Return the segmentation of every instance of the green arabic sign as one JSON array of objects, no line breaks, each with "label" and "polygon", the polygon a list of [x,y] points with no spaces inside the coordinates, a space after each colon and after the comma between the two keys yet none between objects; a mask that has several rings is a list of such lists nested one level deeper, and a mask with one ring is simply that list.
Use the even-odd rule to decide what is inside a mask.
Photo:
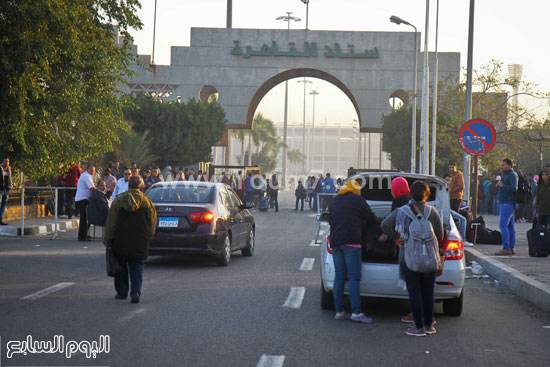
[{"label": "green arabic sign", "polygon": [[[267,44],[263,44],[259,49],[255,50],[250,46],[247,45],[244,49],[240,46],[240,41],[235,40],[233,49],[231,51],[231,55],[241,55],[245,58],[249,58],[252,56],[276,56],[299,57],[317,57],[317,44],[314,42],[304,42],[304,47],[303,51],[297,50],[294,42],[289,42],[289,49],[286,51],[282,51],[277,48],[277,43],[273,40],[270,48]],[[339,44],[340,43],[334,43],[333,47],[326,45],[323,55],[326,57],[349,58],[379,58],[379,54],[377,48],[376,48],[359,53],[354,51],[354,45],[348,45],[348,52],[343,52]]]}]

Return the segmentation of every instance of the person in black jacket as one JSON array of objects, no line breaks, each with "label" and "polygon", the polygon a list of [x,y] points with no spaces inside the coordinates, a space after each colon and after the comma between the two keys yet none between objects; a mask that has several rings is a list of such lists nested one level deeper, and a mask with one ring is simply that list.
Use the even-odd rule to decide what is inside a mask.
[{"label": "person in black jacket", "polygon": [[[362,251],[361,247],[363,228],[370,225],[376,224],[376,218],[366,201],[361,195],[360,184],[354,180],[348,180],[339,191],[337,196],[333,198],[329,210],[330,240],[335,268],[334,297],[336,312],[335,319],[341,320],[349,318],[356,322],[371,323],[373,318],[366,317],[361,311],[360,298],[361,263]],[[345,315],[343,302],[346,277],[349,277],[349,291],[352,310],[351,316]]]},{"label": "person in black jacket", "polygon": [[101,181],[98,185],[97,189],[92,192],[88,205],[88,223],[98,226],[104,227],[106,224],[107,217],[109,210],[109,206],[107,196],[106,197],[107,186],[105,181]]}]

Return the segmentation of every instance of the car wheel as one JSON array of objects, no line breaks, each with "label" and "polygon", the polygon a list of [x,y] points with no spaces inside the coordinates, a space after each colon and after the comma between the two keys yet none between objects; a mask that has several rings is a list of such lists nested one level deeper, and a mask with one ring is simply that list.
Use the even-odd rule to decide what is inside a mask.
[{"label": "car wheel", "polygon": [[216,262],[218,266],[226,266],[229,264],[231,256],[231,241],[229,235],[226,235],[224,242],[224,246],[223,251],[222,253],[217,255],[216,258]]},{"label": "car wheel", "polygon": [[327,310],[333,310],[335,309],[333,292],[326,291],[323,284],[321,284],[321,308]]},{"label": "car wheel", "polygon": [[443,300],[443,310],[445,315],[452,316],[460,316],[462,312],[463,306],[463,291],[462,291],[459,297],[454,299],[451,299]]},{"label": "car wheel", "polygon": [[241,250],[243,256],[253,256],[254,252],[255,244],[255,233],[253,227],[250,231],[246,247]]}]

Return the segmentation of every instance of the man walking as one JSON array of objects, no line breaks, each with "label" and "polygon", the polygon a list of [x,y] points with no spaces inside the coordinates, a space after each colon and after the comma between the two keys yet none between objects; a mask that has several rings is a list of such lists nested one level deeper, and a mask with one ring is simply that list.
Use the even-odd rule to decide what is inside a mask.
[{"label": "man walking", "polygon": [[143,271],[143,262],[147,259],[148,255],[150,240],[154,234],[157,221],[156,210],[150,199],[140,191],[143,181],[140,176],[131,176],[128,182],[128,191],[118,195],[112,204],[107,219],[104,242],[105,246],[112,248],[114,254],[119,260],[125,272],[114,277],[114,284],[116,292],[115,298],[122,300],[127,298],[129,289],[132,303],[139,303],[141,294]]},{"label": "man walking", "polygon": [[76,203],[76,207],[79,212],[80,218],[79,224],[78,241],[88,241],[88,231],[89,225],[87,219],[87,206],[93,190],[97,189],[96,188],[93,181],[93,177],[95,172],[95,166],[89,165],[86,171],[82,173],[78,181],[76,193],[75,198]]},{"label": "man walking", "polygon": [[9,224],[3,221],[3,215],[5,211],[9,194],[9,190],[11,189],[12,185],[11,171],[10,162],[10,158],[5,158],[0,166],[1,181],[0,184],[0,195],[1,199],[0,204],[0,225],[7,225]]},{"label": "man walking", "polygon": [[464,182],[464,177],[461,171],[458,170],[456,163],[450,162],[448,168],[449,172],[451,176],[451,180],[449,186],[450,204],[452,211],[459,212],[461,202],[463,198]]},{"label": "man walking", "polygon": [[502,242],[503,248],[495,253],[495,255],[503,256],[508,255],[514,255],[515,237],[515,220],[514,215],[516,204],[516,194],[518,187],[518,177],[516,173],[513,169],[513,163],[509,158],[505,158],[502,162],[501,167],[503,174],[502,180],[497,183],[499,189],[498,194],[499,209],[500,215],[499,225],[502,236]]}]

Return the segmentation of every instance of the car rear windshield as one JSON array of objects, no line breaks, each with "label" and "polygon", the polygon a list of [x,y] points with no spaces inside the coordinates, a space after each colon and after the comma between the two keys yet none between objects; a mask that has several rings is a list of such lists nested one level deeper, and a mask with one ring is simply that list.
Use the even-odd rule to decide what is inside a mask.
[{"label": "car rear windshield", "polygon": [[212,187],[169,187],[158,186],[152,188],[147,192],[147,196],[154,202],[173,202],[196,203],[206,203],[210,201],[210,196],[212,191]]},{"label": "car rear windshield", "polygon": [[[393,197],[391,193],[391,181],[394,177],[385,176],[383,177],[370,176],[366,183],[362,189],[361,194],[366,200],[371,201],[386,201],[393,202]],[[436,198],[437,187],[430,186],[430,193],[428,201],[434,201]],[[413,182],[417,180],[416,178],[405,177],[410,187],[412,186]]]}]

